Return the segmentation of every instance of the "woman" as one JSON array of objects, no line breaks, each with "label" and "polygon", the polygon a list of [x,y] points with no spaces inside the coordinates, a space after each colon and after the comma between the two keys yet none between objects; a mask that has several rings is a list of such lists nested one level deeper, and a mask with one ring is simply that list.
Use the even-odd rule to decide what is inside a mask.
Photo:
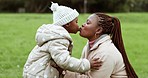
[{"label": "woman", "polygon": [[80,30],[80,36],[81,36],[88,39],[88,41],[86,45],[83,50],[82,57],[87,59],[90,60],[94,58],[100,58],[99,60],[103,61],[103,63],[99,70],[91,70],[82,75],[78,74],[79,73],[68,72],[65,76],[65,78],[68,78],[69,76],[77,78],[138,78],[128,59],[125,50],[122,38],[120,23],[118,19],[114,17],[109,16],[103,13],[95,13],[91,15],[90,15],[87,20],[86,23],[83,24]]}]

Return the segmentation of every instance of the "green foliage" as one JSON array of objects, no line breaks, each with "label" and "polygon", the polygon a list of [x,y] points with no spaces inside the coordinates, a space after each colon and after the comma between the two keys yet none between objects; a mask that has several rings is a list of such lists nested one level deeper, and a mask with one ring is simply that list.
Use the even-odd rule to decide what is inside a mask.
[{"label": "green foliage", "polygon": [[24,7],[24,0],[0,0],[0,12],[17,12],[20,7]]},{"label": "green foliage", "polygon": [[98,12],[96,11],[107,12],[138,12],[136,11],[141,12],[148,11],[147,6],[148,8],[148,0],[0,0],[0,12],[19,12],[36,13],[44,13],[51,12],[48,7],[50,4],[51,6],[51,1],[59,3],[61,5],[69,6],[69,7],[77,9],[80,13],[84,12],[84,1],[87,1],[86,5],[87,7],[87,12],[89,13]]},{"label": "green foliage", "polygon": [[127,2],[130,6],[130,11],[134,12],[139,11],[140,12],[144,11],[148,11],[147,6],[148,8],[148,0],[128,0]]},{"label": "green foliage", "polygon": [[[34,39],[37,28],[41,25],[45,23],[52,23],[52,18],[51,14],[0,14],[0,61],[0,78],[21,78],[22,76],[23,65],[27,59],[28,55],[32,49],[35,45],[35,39]],[[148,47],[147,49],[148,43],[148,35],[147,37],[148,30],[147,32],[148,26],[148,21],[147,23],[148,17],[148,13],[117,13],[113,14],[109,14],[117,17],[120,19],[122,26],[123,38],[125,43],[125,47],[127,52],[127,54],[132,65],[140,78],[147,78],[148,74],[148,66],[147,68],[148,62],[146,59],[147,59],[147,55]],[[81,56],[81,52],[83,48],[87,41],[86,39],[80,37],[78,32],[78,34],[74,35],[71,34],[72,37],[74,41],[73,56],[78,58]],[[81,14],[79,17],[79,25],[82,25],[86,20],[86,18],[90,15],[88,14]]]}]

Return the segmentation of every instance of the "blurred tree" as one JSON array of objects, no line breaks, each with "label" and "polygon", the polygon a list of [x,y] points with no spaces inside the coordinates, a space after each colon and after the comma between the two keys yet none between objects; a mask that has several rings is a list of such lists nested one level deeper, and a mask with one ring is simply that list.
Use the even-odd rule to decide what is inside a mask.
[{"label": "blurred tree", "polygon": [[62,5],[70,7],[77,10],[77,11],[82,13],[84,11],[83,8],[84,10],[83,5],[83,0],[55,0],[52,2],[56,2],[60,5]]},{"label": "blurred tree", "polygon": [[148,0],[129,0],[129,2],[131,9],[130,7],[131,11],[135,11],[133,12],[137,11],[139,12],[142,11],[148,11],[148,7],[147,9],[148,5]]},{"label": "blurred tree", "polygon": [[87,2],[90,4],[88,6],[90,10],[89,12],[95,12],[99,11],[108,12],[123,12],[127,11],[125,12],[129,11],[129,8],[127,4],[126,6],[127,0],[92,0]]},{"label": "blurred tree", "polygon": [[23,1],[25,0],[0,0],[0,12],[18,12],[18,10],[20,7],[24,7],[24,2]]},{"label": "blurred tree", "polygon": [[[51,3],[51,1],[59,3],[59,5],[69,6],[69,7],[77,9],[77,11],[81,12],[81,13],[85,11],[84,8],[85,7],[87,7],[87,12],[91,12],[90,13],[101,11],[102,12],[128,12],[139,11],[137,12],[142,11],[148,11],[148,0],[0,0],[0,12],[16,12],[23,11],[23,9],[27,12],[33,12],[38,13],[51,12],[48,7],[50,7]],[[84,5],[84,1],[87,1],[86,5]]]},{"label": "blurred tree", "polygon": [[45,12],[48,8],[48,4],[49,5],[51,1],[49,0],[25,0],[25,7],[27,12],[32,12],[41,13]]},{"label": "blurred tree", "polygon": [[144,0],[143,3],[142,8],[146,11],[148,12],[148,0]]},{"label": "blurred tree", "polygon": [[[26,0],[25,3],[25,7],[28,13],[29,12],[34,12],[38,13],[49,12],[50,11],[51,12],[48,7],[52,6],[51,5],[51,1],[53,1],[55,4],[56,2],[60,5],[69,6],[69,7],[74,8],[73,5],[75,5],[75,2],[79,1],[77,0]],[[77,7],[76,5],[75,7]]]}]

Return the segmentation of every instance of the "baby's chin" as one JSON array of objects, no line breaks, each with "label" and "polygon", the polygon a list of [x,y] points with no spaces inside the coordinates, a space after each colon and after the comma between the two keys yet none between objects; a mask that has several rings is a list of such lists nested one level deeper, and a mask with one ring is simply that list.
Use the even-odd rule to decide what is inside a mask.
[{"label": "baby's chin", "polygon": [[77,33],[81,31],[80,28],[75,32]]},{"label": "baby's chin", "polygon": [[77,34],[78,31],[74,31],[76,32],[73,32],[73,34]]}]

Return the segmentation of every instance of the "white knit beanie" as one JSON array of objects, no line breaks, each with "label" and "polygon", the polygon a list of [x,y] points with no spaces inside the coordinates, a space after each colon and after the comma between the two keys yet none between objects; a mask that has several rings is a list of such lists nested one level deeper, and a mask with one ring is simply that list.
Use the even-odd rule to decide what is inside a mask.
[{"label": "white knit beanie", "polygon": [[74,9],[72,9],[69,7],[64,6],[60,6],[56,3],[51,2],[53,3],[52,4],[50,8],[53,12],[53,24],[56,25],[62,26],[72,21],[73,20],[77,17],[78,17],[79,13]]}]

